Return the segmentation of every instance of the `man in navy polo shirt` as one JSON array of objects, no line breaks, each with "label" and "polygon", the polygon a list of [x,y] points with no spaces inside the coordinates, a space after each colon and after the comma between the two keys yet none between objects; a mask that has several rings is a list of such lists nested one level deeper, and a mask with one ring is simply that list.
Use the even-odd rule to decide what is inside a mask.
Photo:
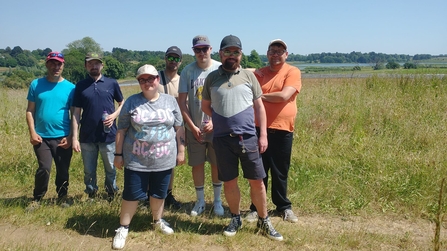
[{"label": "man in navy polo shirt", "polygon": [[[85,58],[85,67],[89,76],[76,84],[73,105],[74,109],[72,122],[73,130],[73,150],[77,152],[81,152],[84,166],[84,182],[86,186],[85,192],[93,199],[96,195],[98,190],[96,173],[97,169],[98,153],[100,154],[104,164],[105,176],[105,188],[108,195],[108,199],[112,200],[118,189],[116,182],[116,170],[113,164],[115,148],[116,125],[115,120],[118,116],[122,107],[124,100],[121,90],[116,80],[103,76],[101,72],[104,66],[102,59],[98,53],[88,53]],[[109,115],[103,120],[102,116],[105,111]],[[118,108],[115,110],[115,100],[118,104]],[[111,130],[103,130],[108,126]],[[78,134],[79,124],[80,125],[79,136]]]}]

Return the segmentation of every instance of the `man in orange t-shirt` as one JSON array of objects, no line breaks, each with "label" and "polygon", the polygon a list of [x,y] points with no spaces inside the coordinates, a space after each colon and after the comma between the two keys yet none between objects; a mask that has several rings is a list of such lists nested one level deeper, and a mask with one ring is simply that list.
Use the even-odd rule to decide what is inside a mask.
[{"label": "man in orange t-shirt", "polygon": [[[269,146],[266,151],[262,154],[263,163],[267,176],[264,180],[265,187],[267,188],[269,173],[270,169],[271,183],[271,195],[277,211],[281,214],[284,220],[294,223],[299,221],[292,210],[291,202],[287,197],[287,182],[290,165],[295,120],[297,113],[296,98],[301,88],[301,73],[298,68],[290,65],[285,62],[288,55],[286,43],[280,39],[275,39],[270,42],[268,47],[267,54],[269,65],[254,72],[261,86],[263,92],[262,99],[267,114],[268,142]],[[257,214],[256,207],[252,204],[250,207],[250,213],[246,216],[246,220],[253,223],[257,218]]]}]

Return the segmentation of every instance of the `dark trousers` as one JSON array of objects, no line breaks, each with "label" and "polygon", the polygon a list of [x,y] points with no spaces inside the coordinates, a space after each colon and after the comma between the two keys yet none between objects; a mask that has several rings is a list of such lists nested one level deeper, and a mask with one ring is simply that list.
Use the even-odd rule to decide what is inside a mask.
[{"label": "dark trousers", "polygon": [[69,168],[72,155],[72,149],[71,145],[67,150],[58,146],[62,138],[57,138],[53,139],[43,139],[42,143],[37,145],[33,146],[38,162],[38,168],[35,174],[35,185],[33,193],[34,200],[39,200],[47,193],[52,163],[54,158],[56,169],[56,177],[55,181],[56,189],[59,199],[67,194],[69,183]]},{"label": "dark trousers", "polygon": [[[262,155],[262,160],[267,177],[263,180],[265,186],[268,192],[268,186],[269,172],[271,177],[271,193],[272,201],[275,205],[278,212],[281,212],[286,209],[291,209],[291,203],[287,196],[288,173],[290,168],[290,164],[293,138],[293,132],[291,132],[280,130],[268,129],[268,148]],[[252,204],[250,207],[251,210],[256,211],[256,207]]]}]

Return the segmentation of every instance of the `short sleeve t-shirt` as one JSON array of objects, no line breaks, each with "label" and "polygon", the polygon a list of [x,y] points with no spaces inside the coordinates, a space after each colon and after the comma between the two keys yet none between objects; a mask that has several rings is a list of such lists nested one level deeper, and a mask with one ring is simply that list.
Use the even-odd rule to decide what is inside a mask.
[{"label": "short sleeve t-shirt", "polygon": [[213,115],[212,115],[214,131],[214,137],[228,136],[231,133],[256,135],[254,115],[253,101],[261,97],[262,93],[259,83],[252,72],[248,70],[241,69],[235,73],[229,73],[220,68],[216,71],[210,73],[206,79],[203,94],[203,100],[210,100],[213,110]]},{"label": "short sleeve t-shirt", "polygon": [[36,133],[40,135],[43,138],[57,138],[66,136],[70,134],[70,108],[72,103],[75,85],[67,80],[65,79],[57,83],[50,82],[45,78],[40,78],[32,81],[28,91],[27,100],[35,103],[35,109],[34,120]]},{"label": "short sleeve t-shirt", "polygon": [[181,113],[175,98],[167,94],[160,94],[159,98],[155,101],[149,101],[144,97],[142,93],[131,95],[126,101],[121,110],[118,120],[118,130],[127,128],[127,132],[124,139],[123,148],[124,166],[130,170],[144,172],[157,172],[171,169],[175,167],[176,163],[177,148],[175,139],[176,135],[174,126],[181,126],[183,122]]},{"label": "short sleeve t-shirt", "polygon": [[[191,118],[195,125],[201,125],[203,119],[204,113],[202,112],[201,105],[203,87],[205,80],[209,73],[210,73],[217,69],[221,64],[221,63],[212,59],[212,63],[210,67],[206,69],[202,69],[198,67],[196,62],[192,62],[183,69],[180,76],[179,93],[187,93],[188,103]],[[190,129],[186,123],[185,127],[190,130]]]}]

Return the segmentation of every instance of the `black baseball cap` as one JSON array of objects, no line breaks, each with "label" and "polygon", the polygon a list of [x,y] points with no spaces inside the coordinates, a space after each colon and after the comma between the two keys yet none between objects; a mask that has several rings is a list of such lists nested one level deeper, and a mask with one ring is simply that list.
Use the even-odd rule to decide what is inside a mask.
[{"label": "black baseball cap", "polygon": [[233,35],[229,35],[225,37],[224,37],[221,42],[220,47],[221,50],[230,47],[236,47],[242,50],[242,46],[241,42],[239,38]]}]

